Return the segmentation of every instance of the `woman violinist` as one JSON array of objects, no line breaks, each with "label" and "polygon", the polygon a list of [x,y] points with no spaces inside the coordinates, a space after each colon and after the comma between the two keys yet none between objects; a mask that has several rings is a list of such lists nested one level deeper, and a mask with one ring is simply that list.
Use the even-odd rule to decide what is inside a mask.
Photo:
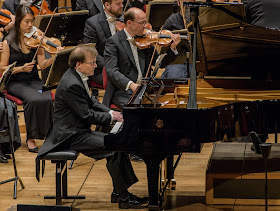
[{"label": "woman violinist", "polygon": [[36,49],[30,49],[30,47],[25,44],[24,39],[25,33],[29,33],[31,30],[33,25],[34,17],[33,11],[27,6],[20,6],[17,10],[15,23],[14,27],[10,30],[9,34],[5,39],[3,43],[3,50],[1,58],[0,67],[2,71],[10,64],[17,60],[17,63],[13,73],[7,86],[7,92],[17,97],[23,101],[24,112],[27,135],[27,145],[30,152],[38,153],[38,147],[37,147],[34,139],[44,139],[47,133],[52,120],[53,108],[53,104],[51,94],[49,91],[45,92],[41,92],[43,84],[38,75],[37,63],[42,70],[52,64],[54,57],[47,59],[45,58],[44,49],[40,47],[36,56],[37,60],[33,61]]}]

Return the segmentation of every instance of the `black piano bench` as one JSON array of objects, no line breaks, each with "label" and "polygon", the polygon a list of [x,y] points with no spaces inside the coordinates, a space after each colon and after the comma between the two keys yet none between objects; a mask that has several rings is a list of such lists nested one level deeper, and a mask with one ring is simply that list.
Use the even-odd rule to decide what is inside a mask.
[{"label": "black piano bench", "polygon": [[62,199],[85,199],[85,196],[68,196],[67,191],[67,160],[76,160],[79,153],[75,150],[66,150],[62,151],[54,152],[49,153],[42,158],[40,159],[43,160],[51,160],[52,163],[56,163],[56,196],[44,196],[44,199],[56,199],[56,205],[62,205]]}]

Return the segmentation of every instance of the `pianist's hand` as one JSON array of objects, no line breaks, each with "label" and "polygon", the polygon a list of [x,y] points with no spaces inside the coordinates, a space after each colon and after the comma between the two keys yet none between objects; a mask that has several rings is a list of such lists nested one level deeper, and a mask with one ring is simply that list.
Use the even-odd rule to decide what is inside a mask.
[{"label": "pianist's hand", "polygon": [[119,122],[123,122],[123,117],[121,113],[121,112],[114,111],[112,112],[113,116],[113,120]]},{"label": "pianist's hand", "polygon": [[129,87],[133,92],[134,92],[139,85],[140,84],[137,84],[133,82],[132,82]]}]

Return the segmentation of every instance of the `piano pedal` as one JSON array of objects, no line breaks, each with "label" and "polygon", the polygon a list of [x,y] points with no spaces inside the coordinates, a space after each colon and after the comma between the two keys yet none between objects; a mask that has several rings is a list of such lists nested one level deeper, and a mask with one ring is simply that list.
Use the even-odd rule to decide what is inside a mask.
[{"label": "piano pedal", "polygon": [[171,190],[175,190],[176,188],[176,179],[171,179],[169,186],[169,187]]},{"label": "piano pedal", "polygon": [[161,188],[165,187],[166,183],[166,181],[167,180],[163,179],[161,181]]},{"label": "piano pedal", "polygon": [[[176,188],[176,179],[171,179],[171,180],[166,189],[169,190],[175,190]],[[162,188],[165,187],[166,184],[168,180],[162,179],[161,182],[161,186]]]}]

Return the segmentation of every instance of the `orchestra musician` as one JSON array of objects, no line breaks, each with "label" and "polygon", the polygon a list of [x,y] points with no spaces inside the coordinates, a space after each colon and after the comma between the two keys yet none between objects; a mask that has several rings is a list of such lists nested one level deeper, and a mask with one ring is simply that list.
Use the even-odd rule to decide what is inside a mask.
[{"label": "orchestra musician", "polygon": [[116,33],[116,28],[115,24],[118,17],[122,15],[123,7],[123,0],[103,0],[104,8],[104,13],[103,11],[96,15],[88,19],[85,24],[84,35],[84,43],[96,43],[96,48],[98,52],[97,59],[97,67],[94,74],[90,79],[94,81],[99,84],[103,84],[102,74],[102,70],[104,67],[104,58],[103,54],[105,46],[107,39]]},{"label": "orchestra musician", "polygon": [[[21,140],[18,121],[17,111],[15,106],[10,100],[6,99],[7,108],[8,112],[8,119],[11,133],[14,147],[14,150],[17,150],[21,145]],[[0,139],[0,163],[8,163],[7,157],[8,158],[10,158],[9,154],[11,154],[10,142],[10,138],[9,135],[2,136],[1,134]],[[5,107],[3,98],[1,96],[0,101],[0,125],[1,131],[6,130],[7,130],[8,126],[5,111],[4,112]]]},{"label": "orchestra musician", "polygon": [[280,3],[279,1],[269,0],[242,0],[245,6],[246,14],[249,23],[255,25],[263,27],[275,29],[279,30],[280,28],[280,16],[279,12],[280,8]]},{"label": "orchestra musician", "polygon": [[[30,6],[32,2],[36,1],[34,0],[5,0],[3,3],[2,8],[5,9],[9,10],[13,15],[15,15],[17,10],[20,5]],[[44,0],[48,2],[50,0]]]},{"label": "orchestra musician", "polygon": [[127,154],[120,152],[106,152],[104,149],[104,133],[90,130],[92,124],[103,125],[108,125],[114,121],[123,121],[122,113],[111,110],[91,96],[87,83],[88,76],[93,75],[96,67],[96,59],[97,53],[96,49],[90,46],[80,45],[72,51],[69,58],[69,64],[70,68],[66,71],[61,79],[56,91],[56,97],[54,111],[53,125],[46,139],[37,156],[37,161],[47,153],[54,150],[67,149],[73,149],[78,151],[89,157],[99,160],[100,159],[107,158],[107,168],[112,178],[114,188],[111,197],[111,202],[115,203],[119,202],[119,208],[129,208],[144,202],[145,199],[140,198],[128,192],[127,189],[139,180],[135,175]]},{"label": "orchestra musician", "polygon": [[89,10],[89,17],[95,16],[96,15],[102,11],[103,11],[103,7],[102,0],[77,0],[76,3],[76,9],[77,11],[82,10]]},{"label": "orchestra musician", "polygon": [[37,49],[31,49],[24,41],[24,37],[25,33],[29,33],[33,28],[34,15],[32,10],[26,6],[20,6],[16,13],[15,25],[10,31],[3,43],[3,51],[1,55],[0,70],[5,70],[9,64],[17,61],[16,67],[14,68],[14,72],[10,79],[7,89],[8,93],[12,94],[22,100],[23,104],[27,135],[27,139],[26,140],[29,151],[36,153],[38,152],[38,148],[36,145],[35,139],[44,139],[46,136],[51,122],[53,111],[53,104],[50,91],[42,92],[43,84],[38,75],[37,63],[42,70],[52,64],[54,57],[47,59],[45,58],[44,49],[40,47],[35,62],[33,58]]},{"label": "orchestra musician", "polygon": [[[130,8],[124,15],[125,28],[114,35],[107,40],[104,53],[106,71],[108,76],[108,82],[104,97],[103,103],[108,106],[113,103],[121,108],[127,103],[132,93],[134,92],[141,82],[142,77],[145,77],[153,53],[154,47],[151,47],[138,51],[135,45],[133,37],[143,35],[145,26],[147,22],[146,19],[146,15],[141,9],[135,8]],[[173,34],[172,37],[173,42],[168,50],[166,55],[162,62],[162,67],[164,67],[176,59],[177,52],[176,47],[181,41],[179,34]],[[158,56],[157,52],[153,62]]]},{"label": "orchestra musician", "polygon": [[[188,63],[183,63],[185,64],[175,64],[169,65],[166,67],[164,72],[162,73],[161,78],[187,78],[188,76],[188,69],[187,67]],[[168,17],[168,18],[165,22],[163,29],[169,30],[169,31],[185,29],[183,17],[181,13],[182,11],[175,13]],[[191,20],[190,17],[190,8],[186,6],[185,13],[185,17],[187,25]],[[181,48],[177,50],[180,52],[178,53],[182,52],[186,53],[188,49],[187,45],[183,45],[179,47]],[[191,69],[191,64],[189,64],[190,66],[189,68]]]},{"label": "orchestra musician", "polygon": [[[102,11],[103,11],[104,7],[102,0],[77,0],[76,3],[76,10],[89,10],[89,17],[91,17],[96,15]],[[145,4],[145,0],[133,0],[135,1],[127,0],[129,1],[131,1],[127,3],[129,4],[128,7],[128,8],[132,7],[136,7],[142,9]],[[123,1],[123,6],[125,6],[127,2],[128,1],[126,0]]]}]

